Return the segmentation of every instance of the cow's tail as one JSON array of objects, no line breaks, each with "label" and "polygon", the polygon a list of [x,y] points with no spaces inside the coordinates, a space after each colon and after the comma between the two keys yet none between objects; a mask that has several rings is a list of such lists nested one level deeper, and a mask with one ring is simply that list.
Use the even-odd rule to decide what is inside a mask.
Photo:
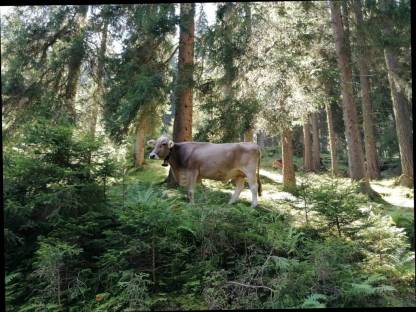
[{"label": "cow's tail", "polygon": [[259,149],[259,156],[257,164],[257,177],[258,191],[258,195],[261,196],[262,196],[262,187],[260,179],[259,170],[260,172],[260,165],[261,153]]}]

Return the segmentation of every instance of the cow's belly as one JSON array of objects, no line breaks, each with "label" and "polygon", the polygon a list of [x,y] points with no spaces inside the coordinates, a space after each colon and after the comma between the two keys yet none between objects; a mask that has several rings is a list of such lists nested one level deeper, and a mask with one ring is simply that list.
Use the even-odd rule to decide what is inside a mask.
[{"label": "cow's belly", "polygon": [[200,168],[200,178],[205,179],[217,180],[222,181],[227,181],[233,179],[237,177],[245,176],[243,172],[239,169],[237,168],[225,170],[212,169],[206,168]]}]

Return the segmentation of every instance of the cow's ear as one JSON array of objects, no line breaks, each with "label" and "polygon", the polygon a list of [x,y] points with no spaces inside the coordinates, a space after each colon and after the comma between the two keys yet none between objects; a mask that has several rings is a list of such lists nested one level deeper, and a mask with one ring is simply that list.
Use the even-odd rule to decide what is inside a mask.
[{"label": "cow's ear", "polygon": [[171,140],[170,139],[168,145],[169,149],[173,147],[174,146],[174,142]]},{"label": "cow's ear", "polygon": [[152,146],[152,148],[155,144],[155,140],[153,139],[149,140],[148,139],[147,144],[148,146]]}]

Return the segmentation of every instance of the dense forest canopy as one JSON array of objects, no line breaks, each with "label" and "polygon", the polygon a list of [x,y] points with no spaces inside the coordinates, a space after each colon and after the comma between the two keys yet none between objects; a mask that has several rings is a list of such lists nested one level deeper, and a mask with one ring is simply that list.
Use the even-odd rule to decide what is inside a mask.
[{"label": "dense forest canopy", "polygon": [[[20,6],[1,8],[1,55],[3,175],[6,311],[107,311],[348,307],[415,306],[412,91],[410,0],[346,0],[342,1],[302,1]],[[257,208],[250,208],[251,190],[242,190],[245,180],[221,181],[205,180],[195,191],[195,202],[188,203],[182,184],[168,155],[162,162],[147,159],[153,148],[146,143],[163,135],[170,139],[169,146],[182,142],[241,143],[234,146],[256,146],[261,152],[257,173],[264,188]],[[242,200],[232,205],[226,202],[236,186],[233,198],[241,193]]]}]

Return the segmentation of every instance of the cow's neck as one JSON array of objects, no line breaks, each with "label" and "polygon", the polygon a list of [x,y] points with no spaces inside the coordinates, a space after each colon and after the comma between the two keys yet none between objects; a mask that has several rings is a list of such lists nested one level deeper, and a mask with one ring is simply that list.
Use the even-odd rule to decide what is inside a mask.
[{"label": "cow's neck", "polygon": [[168,163],[168,161],[171,153],[169,150],[169,154],[165,157],[163,161],[162,166],[166,166],[164,167],[168,166],[169,161]]},{"label": "cow's neck", "polygon": [[175,171],[179,169],[179,158],[178,160],[179,153],[179,149],[177,145],[174,145],[170,150],[170,152],[168,156],[165,160],[167,160],[167,161],[173,170],[175,170]]}]

